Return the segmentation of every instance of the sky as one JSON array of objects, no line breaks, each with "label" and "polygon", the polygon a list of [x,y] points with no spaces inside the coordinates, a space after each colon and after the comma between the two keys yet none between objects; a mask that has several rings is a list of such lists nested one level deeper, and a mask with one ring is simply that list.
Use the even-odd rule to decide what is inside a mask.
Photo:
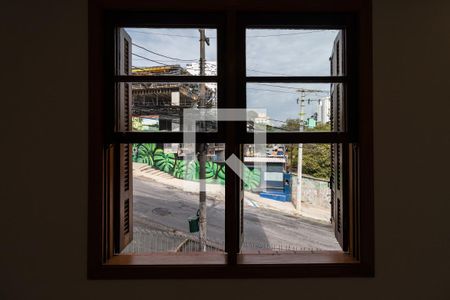
[{"label": "sky", "polygon": [[[247,76],[330,76],[330,65],[329,58],[331,54],[334,41],[338,33],[338,30],[246,29],[246,62]],[[198,63],[200,49],[199,44],[199,29],[126,28],[131,37],[133,45],[132,52],[147,59],[132,55],[132,65],[136,67],[153,66],[164,64],[178,64],[184,67],[190,63]],[[299,97],[298,88],[319,90],[321,92],[305,93],[305,99],[311,99],[310,104],[305,103],[306,118],[318,110],[318,99],[329,96],[330,84],[299,84],[291,83],[287,84],[273,83],[269,86],[265,84],[252,83],[247,85],[247,107],[265,109],[274,126],[281,126],[287,118],[298,118],[300,109],[296,101]],[[216,29],[206,29],[206,36],[210,38],[210,46],[206,46],[206,62],[215,64],[217,59],[217,50]]]}]

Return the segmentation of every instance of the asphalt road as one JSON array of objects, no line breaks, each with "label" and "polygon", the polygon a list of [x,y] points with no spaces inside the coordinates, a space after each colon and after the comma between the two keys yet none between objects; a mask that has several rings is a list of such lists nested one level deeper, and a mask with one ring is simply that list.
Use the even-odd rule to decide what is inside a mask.
[{"label": "asphalt road", "polygon": [[[187,240],[195,240],[198,235],[189,233],[188,218],[196,214],[198,207],[198,194],[191,193],[142,177],[134,177],[133,187],[134,191],[134,208],[133,212],[134,232],[134,240],[125,252],[148,252],[174,250]],[[331,226],[273,210],[244,205],[244,240],[243,251],[264,250],[262,249],[307,251],[316,250],[340,250]],[[224,213],[225,213],[224,199],[215,199],[207,196],[207,234],[209,243],[213,249],[223,249],[225,233]]]}]

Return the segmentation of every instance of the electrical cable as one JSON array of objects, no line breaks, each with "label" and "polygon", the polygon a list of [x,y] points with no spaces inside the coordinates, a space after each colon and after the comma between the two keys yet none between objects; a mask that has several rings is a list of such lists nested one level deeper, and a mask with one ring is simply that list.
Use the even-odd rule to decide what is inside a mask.
[{"label": "electrical cable", "polygon": [[276,85],[272,84],[260,83],[255,83],[257,84],[266,86],[282,88],[289,89],[295,89],[296,91],[300,90],[304,90],[305,92],[318,93],[325,93],[329,94],[329,91],[323,90],[311,90],[298,87],[286,86]]},{"label": "electrical cable", "polygon": [[277,73],[271,72],[261,71],[249,68],[245,69],[248,71],[252,71],[257,73],[268,74],[274,75],[285,76],[289,76],[291,75],[281,73]]},{"label": "electrical cable", "polygon": [[294,92],[283,91],[277,90],[262,89],[258,88],[253,88],[247,87],[247,89],[256,90],[265,91],[269,92],[280,93],[293,94],[298,95],[298,93]]},{"label": "electrical cable", "polygon": [[[182,35],[178,34],[159,33],[155,32],[144,32],[142,31],[128,30],[134,33],[139,33],[144,34],[155,35],[170,36],[179,37],[188,38],[192,38],[199,39],[199,37],[197,36]],[[217,37],[208,37],[211,39],[215,39]]]},{"label": "electrical cable", "polygon": [[246,37],[250,38],[254,38],[267,37],[279,36],[283,36],[298,35],[311,34],[319,32],[328,31],[326,30],[315,30],[313,31],[300,32],[292,33],[282,33],[278,34],[262,35],[258,35],[252,36],[254,35],[248,36]]},{"label": "electrical cable", "polygon": [[186,61],[190,62],[191,61],[195,61],[199,59],[183,59],[167,56],[154,51],[148,49],[142,46],[138,45],[134,43],[132,43],[132,45],[144,50],[155,55],[159,56],[173,60],[182,61]]},{"label": "electrical cable", "polygon": [[[330,30],[315,30],[311,31],[300,32],[290,33],[271,34],[267,35],[254,35],[256,36],[250,35],[246,37],[248,38],[260,38],[267,37],[282,36],[301,35],[312,34],[320,32],[328,31]],[[142,31],[128,30],[132,32],[144,34],[155,35],[170,36],[188,38],[193,38],[197,39],[200,37],[196,36],[187,35],[175,34],[164,33],[150,32],[144,32]],[[218,37],[212,36],[211,35],[210,39],[215,39]]]},{"label": "electrical cable", "polygon": [[170,65],[154,60],[150,59],[146,57],[133,53],[131,54],[133,55],[140,58],[156,63],[161,65],[168,66]]}]

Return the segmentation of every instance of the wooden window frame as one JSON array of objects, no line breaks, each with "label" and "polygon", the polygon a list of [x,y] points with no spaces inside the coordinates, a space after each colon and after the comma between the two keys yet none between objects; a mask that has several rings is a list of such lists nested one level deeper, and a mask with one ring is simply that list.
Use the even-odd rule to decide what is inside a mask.
[{"label": "wooden window frame", "polygon": [[[157,0],[146,3],[137,0],[117,1],[96,0],[89,3],[89,167],[88,276],[93,279],[120,278],[237,278],[374,276],[373,143],[372,114],[372,55],[371,32],[371,2],[362,0],[345,0],[338,3],[331,0],[281,0],[274,3],[261,3],[255,0],[235,1],[216,1],[207,5],[201,0],[182,2]],[[218,32],[219,72],[218,76],[208,77],[139,77],[139,81],[217,81],[219,85],[219,108],[244,108],[246,103],[236,99],[245,99],[245,82],[344,82],[349,86],[346,105],[348,130],[341,132],[317,133],[269,133],[266,140],[271,143],[342,143],[344,155],[343,159],[346,196],[346,252],[324,252],[295,254],[261,255],[239,254],[240,236],[239,232],[240,206],[237,200],[241,197],[239,187],[241,183],[238,177],[227,171],[225,227],[226,254],[196,254],[180,256],[167,254],[147,255],[114,255],[114,210],[115,178],[113,173],[117,163],[114,158],[120,143],[159,142],[182,142],[182,132],[159,133],[119,132],[115,130],[114,103],[114,83],[134,79],[124,76],[114,75],[114,54],[110,46],[115,44],[111,28],[131,25],[150,26],[171,24],[170,17],[195,27],[191,17],[198,17],[203,21],[197,25],[220,23],[221,28]],[[346,57],[351,57],[348,76],[338,79],[331,77],[294,76],[290,77],[246,77],[243,28],[262,21],[264,26],[292,26],[333,28],[345,25],[346,33],[351,36]],[[254,140],[251,133],[237,135],[236,132],[246,132],[245,122],[219,124],[219,133],[197,133],[197,142],[226,142],[226,155],[241,152],[241,144],[250,143]],[[148,15],[156,16],[156,20],[149,22]],[[227,133],[226,139],[220,135],[225,129]],[[218,19],[209,16],[223,16]],[[223,64],[227,57],[227,67]]]}]

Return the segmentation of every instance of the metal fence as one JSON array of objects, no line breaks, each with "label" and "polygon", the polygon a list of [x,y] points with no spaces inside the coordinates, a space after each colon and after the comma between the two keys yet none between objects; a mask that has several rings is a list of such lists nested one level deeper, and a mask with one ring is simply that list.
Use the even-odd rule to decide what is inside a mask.
[{"label": "metal fence", "polygon": [[[133,235],[133,241],[121,252],[124,254],[140,254],[145,253],[168,252],[200,252],[201,250],[198,236],[184,233],[149,229],[143,229],[136,226]],[[206,250],[208,252],[224,252],[224,241],[218,241],[208,240]]]},{"label": "metal fence", "polygon": [[[133,233],[133,240],[122,252],[122,254],[141,254],[148,253],[169,252],[178,253],[201,252],[201,249],[199,239],[195,234],[187,234],[179,232],[175,232],[149,229],[144,229],[136,227]],[[269,252],[300,252],[321,251],[317,248],[301,247],[289,244],[279,244],[261,243],[257,241],[244,241],[241,248],[243,252],[258,252],[262,253]],[[207,240],[206,252],[225,252],[225,245],[224,241]]]}]

